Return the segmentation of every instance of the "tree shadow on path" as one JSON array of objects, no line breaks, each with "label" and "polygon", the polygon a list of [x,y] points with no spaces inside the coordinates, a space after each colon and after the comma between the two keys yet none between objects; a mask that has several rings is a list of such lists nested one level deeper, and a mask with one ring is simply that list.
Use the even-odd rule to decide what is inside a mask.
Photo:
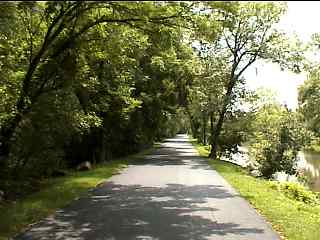
[{"label": "tree shadow on path", "polygon": [[33,228],[15,239],[49,239],[53,240],[64,239],[128,240],[137,239],[200,240],[224,236],[230,234],[237,236],[251,234],[259,234],[263,233],[263,229],[251,228],[242,228],[237,224],[232,222],[224,223],[219,223],[214,220],[213,213],[218,210],[208,204],[207,200],[211,198],[225,199],[235,197],[227,192],[220,185],[199,185],[189,186],[178,184],[169,184],[165,187],[144,187],[140,185],[119,185],[109,182],[94,190],[89,197],[85,197],[74,202],[64,209],[57,212],[55,216],[45,219],[41,222],[33,226]]}]

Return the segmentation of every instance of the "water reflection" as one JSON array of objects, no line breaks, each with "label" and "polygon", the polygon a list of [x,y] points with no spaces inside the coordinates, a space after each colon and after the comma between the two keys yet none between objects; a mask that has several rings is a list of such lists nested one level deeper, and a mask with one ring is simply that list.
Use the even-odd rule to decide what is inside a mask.
[{"label": "water reflection", "polygon": [[225,161],[231,162],[239,165],[243,167],[245,167],[249,165],[250,161],[248,154],[248,150],[247,147],[240,146],[239,148],[239,152],[231,155],[231,158],[222,157],[221,159]]}]

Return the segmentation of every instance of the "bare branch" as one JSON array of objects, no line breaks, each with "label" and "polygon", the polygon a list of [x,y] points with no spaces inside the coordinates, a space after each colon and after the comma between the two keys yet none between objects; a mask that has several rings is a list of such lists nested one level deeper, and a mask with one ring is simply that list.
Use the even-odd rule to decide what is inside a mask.
[{"label": "bare branch", "polygon": [[253,63],[254,63],[259,55],[263,45],[263,43],[265,39],[266,34],[268,30],[268,28],[265,28],[264,32],[263,32],[259,46],[259,47],[253,54],[250,60],[249,61],[236,76],[238,79],[244,71]]},{"label": "bare branch", "polygon": [[227,37],[226,36],[224,30],[223,32],[224,38],[227,45],[229,49],[232,53],[234,53],[232,48],[229,42]]}]

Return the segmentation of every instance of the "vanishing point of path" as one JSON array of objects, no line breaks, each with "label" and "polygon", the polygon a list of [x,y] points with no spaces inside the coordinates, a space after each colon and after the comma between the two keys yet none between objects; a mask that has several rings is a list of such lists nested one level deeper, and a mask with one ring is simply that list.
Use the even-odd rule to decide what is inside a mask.
[{"label": "vanishing point of path", "polygon": [[81,240],[85,239],[100,240],[130,240],[134,239],[157,240],[251,240],[268,240],[279,239],[278,235],[273,231],[268,223],[242,198],[238,194],[216,171],[212,170],[204,159],[199,157],[193,146],[189,143],[186,135],[179,135],[175,138],[168,139],[150,155],[145,156],[145,161],[140,161],[135,165],[131,165],[119,174],[114,176],[106,183],[91,192],[90,196],[81,198],[75,201],[64,209],[57,211],[55,215],[47,218],[35,225],[28,231],[16,238],[20,240],[33,239],[41,239],[60,240],[64,239]]}]

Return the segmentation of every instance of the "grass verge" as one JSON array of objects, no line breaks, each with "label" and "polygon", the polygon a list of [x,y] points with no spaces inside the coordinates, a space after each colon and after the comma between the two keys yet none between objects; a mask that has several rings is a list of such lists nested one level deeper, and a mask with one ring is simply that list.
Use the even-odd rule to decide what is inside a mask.
[{"label": "grass verge", "polygon": [[[224,161],[210,160],[209,162],[212,167],[217,171],[240,193],[240,195],[250,202],[252,206],[270,222],[275,230],[277,230],[284,239],[293,240],[320,240],[320,204],[315,205],[309,204],[290,198],[283,192],[277,188],[275,188],[276,184],[275,182],[253,177],[247,174],[246,170],[234,164]],[[209,152],[207,147],[197,144],[194,140],[190,140],[197,149],[200,155],[204,157],[208,157]]]},{"label": "grass verge", "polygon": [[310,152],[320,153],[320,145],[318,144],[312,144],[304,149],[307,151],[312,151]]},{"label": "grass verge", "polygon": [[[0,240],[9,239],[26,228],[31,224],[38,221],[47,216],[53,213],[58,209],[66,205],[72,201],[88,193],[88,190],[107,180],[108,178],[117,173],[132,161],[138,161],[144,155],[148,154],[153,148],[151,148],[137,154],[131,155],[125,158],[111,161],[107,163],[96,166],[93,170],[82,172],[74,172],[65,177],[47,179],[41,190],[13,203],[7,203],[0,206]],[[154,145],[156,148],[158,145]]]}]

